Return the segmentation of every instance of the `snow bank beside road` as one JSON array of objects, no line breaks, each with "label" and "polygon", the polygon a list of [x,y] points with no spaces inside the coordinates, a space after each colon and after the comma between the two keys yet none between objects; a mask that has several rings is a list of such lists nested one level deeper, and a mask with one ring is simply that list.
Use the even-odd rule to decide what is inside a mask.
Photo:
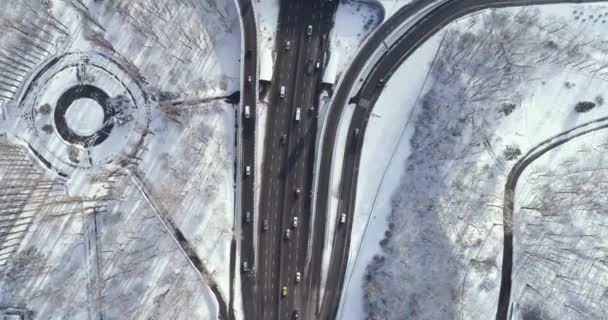
[{"label": "snow bank beside road", "polygon": [[256,16],[256,21],[258,25],[258,45],[260,69],[259,79],[262,80],[271,81],[273,73],[276,56],[276,51],[275,47],[276,41],[276,35],[279,11],[279,0],[252,0]]},{"label": "snow bank beside road", "polygon": [[402,7],[414,1],[415,0],[375,0],[378,1],[384,7],[386,18],[385,16],[385,20],[389,18],[397,11]]}]

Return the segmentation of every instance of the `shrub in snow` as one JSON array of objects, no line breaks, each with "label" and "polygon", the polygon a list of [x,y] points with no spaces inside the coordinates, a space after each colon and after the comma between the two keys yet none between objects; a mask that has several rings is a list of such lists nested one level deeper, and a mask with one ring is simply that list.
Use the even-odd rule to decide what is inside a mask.
[{"label": "shrub in snow", "polygon": [[109,98],[107,102],[116,112],[122,111],[128,109],[130,102],[129,98],[128,98],[124,95],[117,95],[117,96]]},{"label": "shrub in snow", "polygon": [[47,115],[51,113],[52,109],[52,107],[47,103],[48,104],[44,104],[39,108],[39,112],[42,114]]},{"label": "shrub in snow", "polygon": [[7,264],[7,268],[4,275],[11,279],[19,279],[25,277],[29,274],[30,275],[34,275],[37,273],[41,272],[44,268],[46,258],[44,254],[40,253],[36,248],[30,247],[12,256],[9,260]]},{"label": "shrub in snow", "polygon": [[506,160],[514,160],[518,158],[521,154],[521,150],[516,146],[508,145],[503,152],[503,156],[504,156]]},{"label": "shrub in snow", "polygon": [[578,103],[577,104],[575,107],[575,111],[582,113],[587,112],[594,108],[597,105],[593,102],[587,101],[583,101]]},{"label": "shrub in snow", "polygon": [[531,320],[544,319],[544,318],[543,314],[538,306],[530,306],[526,305],[522,308],[521,315],[521,319],[524,320]]},{"label": "shrub in snow", "polygon": [[575,83],[572,83],[568,81],[567,80],[564,84],[564,86],[568,89],[569,89],[575,86]]},{"label": "shrub in snow", "polygon": [[380,247],[385,248],[386,248],[386,246],[388,243],[388,239],[385,238],[383,239],[379,242]]},{"label": "shrub in snow", "polygon": [[80,152],[78,148],[73,146],[70,146],[68,149],[68,155],[71,162],[77,163],[79,162],[78,157],[79,159]]},{"label": "shrub in snow", "polygon": [[51,134],[53,130],[53,129],[52,125],[48,124],[44,124],[46,125],[42,126],[42,131],[48,134]]},{"label": "shrub in snow", "polygon": [[178,98],[179,98],[179,94],[174,92],[158,90],[157,93],[159,102],[160,101],[174,100]]},{"label": "shrub in snow", "polygon": [[602,106],[604,102],[604,100],[603,96],[599,95],[595,98],[595,102],[596,102],[598,106]]},{"label": "shrub in snow", "polygon": [[505,116],[509,116],[508,115],[513,112],[517,105],[511,102],[505,102],[507,103],[503,103],[499,108],[499,113],[504,113]]},{"label": "shrub in snow", "polygon": [[560,48],[559,47],[557,43],[554,41],[550,40],[545,43],[545,47],[548,49],[556,50]]}]

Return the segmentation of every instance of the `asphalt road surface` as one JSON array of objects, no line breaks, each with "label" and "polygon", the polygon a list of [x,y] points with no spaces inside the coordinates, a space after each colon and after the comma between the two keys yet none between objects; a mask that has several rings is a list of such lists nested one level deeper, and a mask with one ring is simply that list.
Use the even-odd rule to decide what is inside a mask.
[{"label": "asphalt road surface", "polygon": [[[242,167],[238,168],[241,172],[242,177],[240,198],[241,208],[241,216],[245,217],[245,212],[249,211],[253,216],[254,208],[254,199],[255,165],[255,139],[256,103],[258,98],[257,87],[257,48],[256,25],[255,18],[251,3],[251,0],[239,0],[244,31],[244,49],[245,53],[242,62],[244,66],[243,92],[241,94],[243,108],[248,105],[250,109],[250,118],[246,118],[242,113],[242,122],[241,135],[242,147],[241,151]],[[246,228],[243,224],[241,239],[241,258],[244,261],[253,261],[254,253],[253,228]],[[245,169],[248,165],[251,168],[250,175],[246,175]],[[251,82],[248,81],[250,76]]]},{"label": "asphalt road surface", "polygon": [[[243,296],[246,319],[292,319],[295,310],[301,310],[307,296],[306,273],[303,269],[307,246],[311,205],[309,195],[312,185],[312,169],[314,158],[314,145],[316,134],[317,97],[319,92],[322,68],[316,68],[316,62],[322,63],[326,40],[333,18],[333,9],[329,11],[325,0],[283,0],[281,3],[276,40],[276,57],[274,74],[269,93],[269,105],[264,148],[265,152],[262,167],[262,185],[258,215],[258,263],[250,278],[243,277]],[[288,293],[286,297],[281,297],[281,289],[287,286]],[[243,224],[243,229],[254,228],[254,223]],[[301,272],[301,283],[296,283],[296,272]],[[268,231],[263,230],[264,220],[268,220]],[[285,239],[286,230],[290,230],[290,240]],[[307,319],[306,315],[300,311],[300,319]],[[294,217],[297,217],[297,227],[293,227]],[[295,121],[299,107],[299,121]]]},{"label": "asphalt road surface", "polygon": [[[350,97],[349,93],[367,59],[381,43],[384,38],[403,20],[421,8],[426,2],[418,2],[402,9],[381,27],[359,53],[345,74],[342,84],[336,91],[322,146],[321,164],[319,173],[318,208],[317,216],[323,217],[327,216],[327,207],[331,162],[333,158],[333,147],[340,117],[348,99],[357,104],[349,127],[340,186],[339,213],[344,212],[348,216],[346,225],[338,225],[335,235],[325,296],[321,306],[321,313],[315,318],[322,319],[330,319],[335,318],[342,288],[343,287],[350,244],[350,233],[356,193],[356,187],[361,145],[369,117],[384,86],[379,85],[381,79],[385,84],[401,63],[429,38],[455,19],[479,10],[490,8],[516,6],[531,4],[594,2],[601,1],[570,1],[548,0],[531,1],[451,0],[433,10],[411,28],[388,50],[363,81],[363,85],[360,90],[354,97]],[[507,319],[510,293],[511,265],[505,265],[510,259],[506,258],[503,262],[503,274],[497,319]],[[313,258],[319,261],[320,249],[324,241],[323,237],[315,239],[313,246]],[[308,308],[309,312],[318,308],[317,301],[311,296]],[[312,264],[320,269],[320,262]],[[359,129],[359,134],[355,135],[355,129]]]},{"label": "asphalt road surface", "polygon": [[[244,33],[243,32],[244,55],[242,59],[244,75],[241,94],[243,110],[248,105],[250,109],[250,118],[245,118],[244,114],[238,115],[242,118],[241,136],[241,167],[236,169],[241,173],[240,205],[241,212],[234,215],[243,219],[246,212],[250,212],[252,220],[248,225],[242,221],[239,235],[241,262],[246,262],[252,265],[254,260],[255,253],[254,230],[251,225],[255,225],[254,207],[255,203],[254,199],[255,165],[255,127],[258,95],[257,76],[258,62],[256,22],[251,0],[238,0]],[[243,300],[244,314],[253,314],[253,305],[247,298],[252,294],[252,290],[247,281],[248,274],[242,274],[242,283],[241,292]],[[245,169],[248,165],[251,169],[250,175],[246,175]],[[229,315],[234,317],[234,312],[231,307]],[[231,287],[234,287],[234,278],[231,277]],[[236,266],[237,272],[241,271],[241,266]],[[234,259],[231,263],[233,268],[235,263]],[[234,306],[231,299],[230,307]]]}]

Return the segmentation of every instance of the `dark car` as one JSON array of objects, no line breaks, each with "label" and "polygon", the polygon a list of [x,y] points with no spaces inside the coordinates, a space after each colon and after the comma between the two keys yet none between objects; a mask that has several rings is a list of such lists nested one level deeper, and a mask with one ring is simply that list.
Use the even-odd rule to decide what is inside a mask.
[{"label": "dark car", "polygon": [[250,223],[251,221],[251,212],[249,211],[247,211],[244,216],[244,220],[246,223]]}]

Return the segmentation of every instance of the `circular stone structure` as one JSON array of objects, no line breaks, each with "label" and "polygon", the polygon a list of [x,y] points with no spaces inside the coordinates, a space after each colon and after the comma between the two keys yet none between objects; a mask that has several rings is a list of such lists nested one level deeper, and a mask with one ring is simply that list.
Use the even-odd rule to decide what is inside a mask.
[{"label": "circular stone structure", "polygon": [[59,98],[56,104],[54,115],[55,128],[60,136],[66,141],[72,144],[80,145],[86,148],[98,145],[108,138],[114,126],[114,122],[110,120],[114,115],[114,109],[109,103],[109,96],[102,90],[97,87],[90,85],[81,85],[68,88]]},{"label": "circular stone structure", "polygon": [[147,134],[150,121],[151,108],[148,96],[132,67],[126,68],[110,56],[99,52],[69,52],[53,58],[36,70],[19,96],[19,105],[21,117],[30,132],[23,136],[30,148],[46,167],[67,178],[76,170],[93,170],[98,167],[104,167],[132,157],[142,150]]}]

